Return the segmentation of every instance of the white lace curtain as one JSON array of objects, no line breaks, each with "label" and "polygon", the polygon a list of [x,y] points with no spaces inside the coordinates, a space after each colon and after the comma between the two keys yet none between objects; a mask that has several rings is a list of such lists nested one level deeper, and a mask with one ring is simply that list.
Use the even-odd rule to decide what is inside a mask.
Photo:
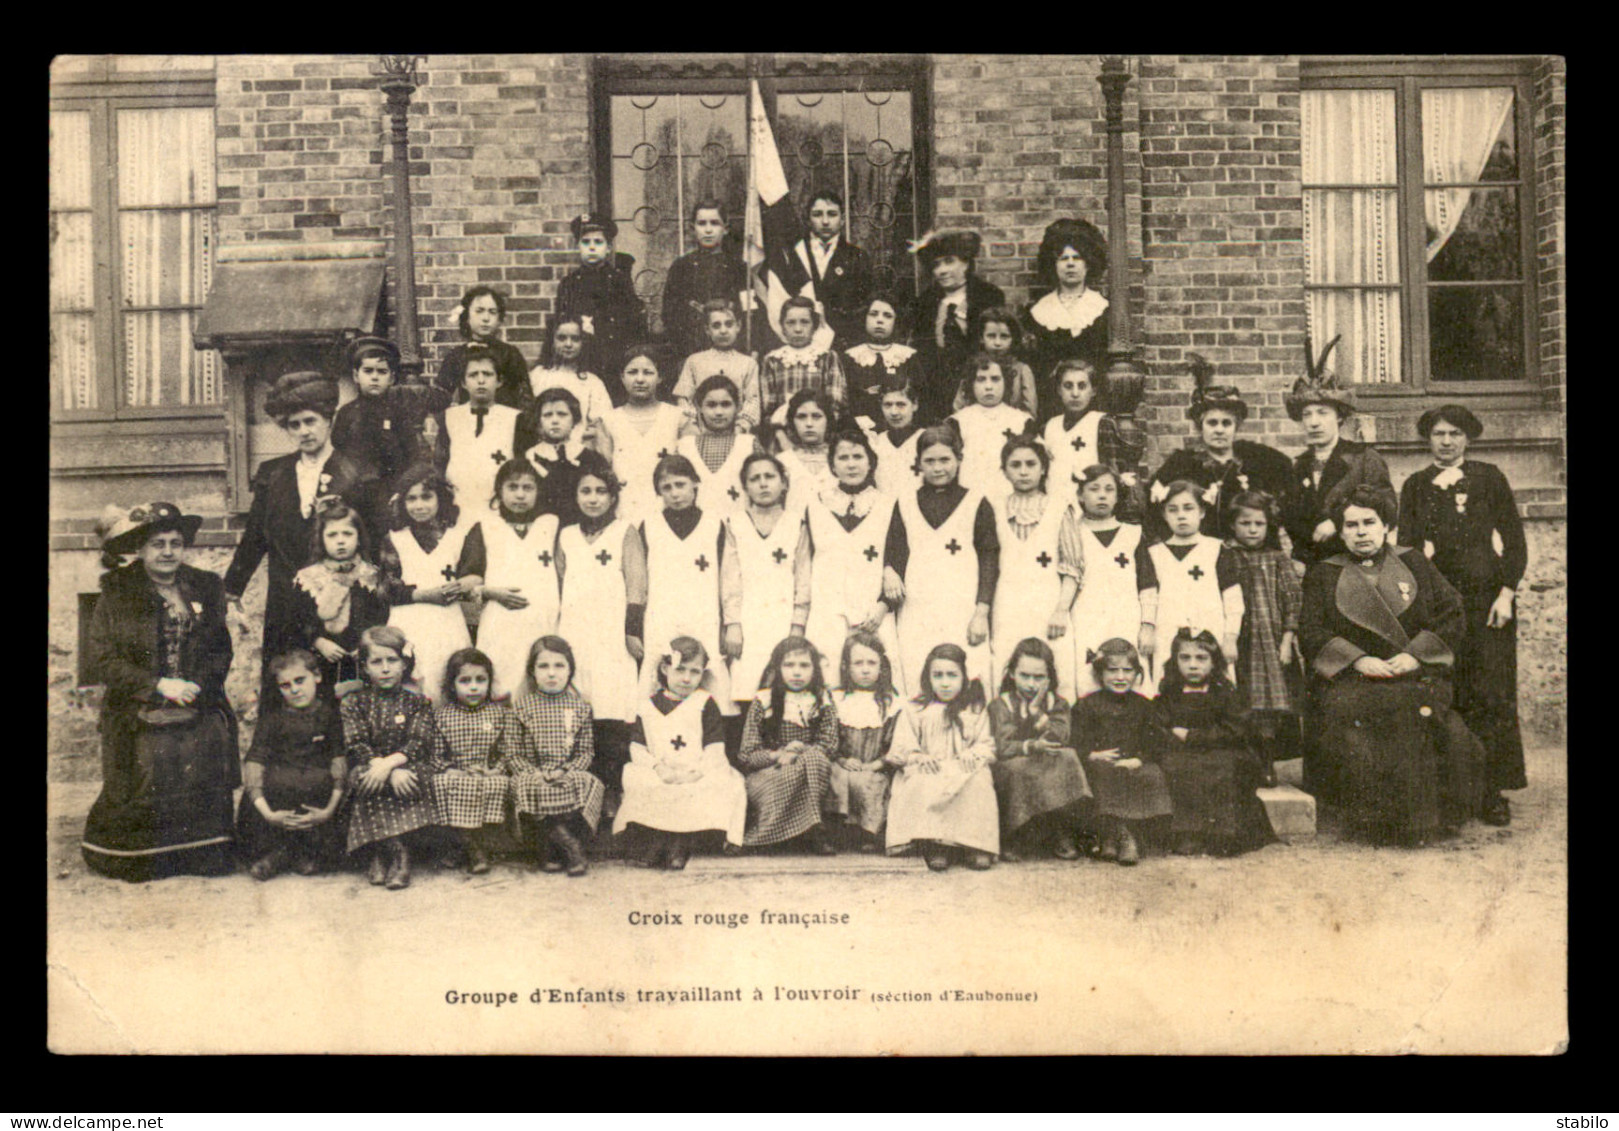
[{"label": "white lace curtain", "polygon": [[[1422,96],[1424,182],[1428,186],[1480,181],[1507,116],[1513,109],[1514,93],[1511,88],[1449,88],[1425,90]],[[1429,189],[1425,192],[1425,211],[1429,237],[1426,247],[1426,259],[1431,263],[1454,233],[1466,209],[1473,190],[1465,187]]]}]

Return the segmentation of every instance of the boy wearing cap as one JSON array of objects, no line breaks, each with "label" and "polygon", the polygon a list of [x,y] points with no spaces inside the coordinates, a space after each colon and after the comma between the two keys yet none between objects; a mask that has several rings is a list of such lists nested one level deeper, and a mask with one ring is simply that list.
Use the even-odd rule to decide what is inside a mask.
[{"label": "boy wearing cap", "polygon": [[[580,258],[580,266],[561,281],[556,299],[557,324],[566,319],[577,319],[586,338],[578,368],[584,372],[616,376],[623,347],[645,336],[645,317],[641,301],[635,292],[632,274],[634,256],[613,252],[612,241],[617,238],[617,225],[610,217],[589,214],[576,217],[570,225]],[[605,380],[615,405],[623,402],[623,394],[615,380]]]},{"label": "boy wearing cap", "polygon": [[421,442],[422,425],[427,415],[444,411],[451,403],[451,392],[426,384],[395,385],[399,356],[394,343],[378,337],[360,337],[350,346],[349,361],[358,396],[338,410],[331,433],[331,444],[381,481],[382,486],[390,486],[401,471],[424,458]]}]

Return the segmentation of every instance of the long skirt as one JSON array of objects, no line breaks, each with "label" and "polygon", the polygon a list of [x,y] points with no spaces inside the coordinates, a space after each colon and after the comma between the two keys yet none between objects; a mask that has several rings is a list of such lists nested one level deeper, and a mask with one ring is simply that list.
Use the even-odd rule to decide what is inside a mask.
[{"label": "long skirt", "polygon": [[446,827],[460,829],[479,829],[486,825],[504,825],[507,805],[512,793],[511,779],[502,773],[479,773],[452,767],[435,777],[432,790],[437,814],[435,823]]},{"label": "long skirt", "polygon": [[999,818],[992,776],[987,765],[966,776],[948,762],[937,774],[921,773],[911,766],[902,767],[894,779],[888,809],[887,852],[899,853],[918,840],[935,841],[995,855],[1000,851]]},{"label": "long skirt", "polygon": [[795,838],[820,823],[831,772],[830,762],[819,749],[812,748],[800,754],[795,762],[786,766],[777,765],[747,772],[744,776],[748,800],[748,819],[744,844],[752,847],[779,843]]},{"label": "long skirt", "polygon": [[1318,695],[1321,721],[1320,748],[1333,752],[1340,805],[1350,827],[1374,840],[1421,839],[1458,826],[1478,813],[1485,752],[1451,707],[1451,688],[1447,680],[1414,678],[1373,680],[1348,670],[1322,688]]},{"label": "long skirt", "polygon": [[1072,749],[1060,748],[1045,754],[1032,754],[1000,759],[991,764],[1003,835],[1010,836],[1033,819],[1048,813],[1069,814],[1094,796],[1077,753]]},{"label": "long skirt", "polygon": [[747,809],[747,790],[742,776],[734,767],[703,765],[704,777],[696,782],[677,784],[664,783],[649,764],[631,761],[622,771],[624,798],[614,822],[614,833],[621,833],[631,822],[658,831],[682,833],[724,830],[728,843],[741,846],[743,839]]},{"label": "long skirt", "polygon": [[1488,628],[1489,601],[1480,604],[1469,602],[1466,635],[1456,652],[1454,682],[1456,711],[1482,745],[1486,753],[1485,786],[1490,791],[1523,789],[1527,785],[1517,703],[1517,617],[1500,628]]},{"label": "long skirt", "polygon": [[389,786],[381,792],[367,795],[359,792],[359,783],[365,772],[364,767],[355,767],[349,772],[348,789],[352,800],[347,837],[347,851],[351,853],[368,844],[400,836],[435,824],[438,816],[433,787],[433,776],[417,772],[418,791],[414,797],[407,798],[394,794]]},{"label": "long skirt", "polygon": [[1137,769],[1122,769],[1109,762],[1091,761],[1088,766],[1089,781],[1095,793],[1097,815],[1128,820],[1143,820],[1171,815],[1173,809],[1171,795],[1161,767],[1153,762],[1145,762]]},{"label": "long skirt", "polygon": [[1273,839],[1266,813],[1255,792],[1263,783],[1263,772],[1257,758],[1247,750],[1232,748],[1194,748],[1176,745],[1180,747],[1166,752],[1163,763],[1173,804],[1172,828],[1176,833],[1197,834],[1223,841],[1235,847],[1256,847]]},{"label": "long skirt", "polygon": [[519,813],[539,817],[558,816],[577,813],[593,833],[599,824],[605,792],[602,782],[591,772],[580,770],[567,771],[556,781],[546,781],[539,771],[527,770],[510,777],[514,805]]},{"label": "long skirt", "polygon": [[147,726],[128,718],[103,719],[103,787],[88,816],[80,849],[88,867],[101,874],[135,883],[180,874],[220,875],[233,870],[233,790],[240,781],[234,718],[225,707],[202,711],[191,721],[171,726]]},{"label": "long skirt", "polygon": [[[344,814],[342,808],[323,824],[309,830],[289,830],[272,825],[261,816],[245,791],[239,803],[236,826],[238,843],[242,857],[249,863],[275,850],[310,854],[323,865],[333,865],[338,858]],[[317,809],[325,807],[331,796],[333,782],[328,766],[288,766],[272,765],[265,768],[263,792],[270,809],[297,811],[304,805]]]}]

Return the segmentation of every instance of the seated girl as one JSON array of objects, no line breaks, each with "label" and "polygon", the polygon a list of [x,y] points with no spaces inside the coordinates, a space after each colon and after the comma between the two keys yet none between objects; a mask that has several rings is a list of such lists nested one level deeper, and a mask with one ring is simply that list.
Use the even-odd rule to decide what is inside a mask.
[{"label": "seated girl", "polygon": [[744,843],[750,847],[781,843],[802,836],[807,850],[818,855],[834,855],[836,850],[822,833],[821,816],[830,774],[830,760],[839,748],[838,716],[822,679],[821,658],[813,645],[801,636],[790,636],[776,644],[765,668],[765,683],[748,709],[737,763],[744,773],[749,801],[749,821]]},{"label": "seated girl", "polygon": [[1071,744],[1083,754],[1096,800],[1095,814],[1102,834],[1099,857],[1130,867],[1139,861],[1137,832],[1141,822],[1172,814],[1171,798],[1159,761],[1165,739],[1155,719],[1152,703],[1135,690],[1145,674],[1135,646],[1121,637],[1103,641],[1088,657],[1096,689],[1075,703],[1071,717]]},{"label": "seated girl", "polygon": [[[520,822],[529,822],[528,838],[544,871],[557,871],[563,866],[572,878],[586,875],[588,863],[584,841],[594,834],[600,819],[605,790],[600,780],[589,771],[595,754],[591,707],[573,685],[575,663],[571,646],[559,636],[547,635],[535,640],[529,651],[523,688],[512,708],[522,727],[518,742],[506,751],[503,766],[512,779],[513,798]],[[543,845],[547,845],[563,857],[560,865]]]},{"label": "seated girl", "polygon": [[1051,649],[1043,640],[1028,637],[1017,644],[1006,666],[999,696],[988,705],[997,756],[991,768],[1001,815],[1002,859],[1015,861],[1034,848],[1048,846],[1054,856],[1067,861],[1080,857],[1075,839],[1091,790],[1078,756],[1070,743],[1070,705],[1056,690],[1056,663]]},{"label": "seated girl", "polygon": [[445,744],[444,768],[434,779],[433,792],[438,811],[438,825],[458,831],[466,854],[468,873],[481,875],[490,871],[490,842],[504,824],[512,785],[500,767],[518,732],[508,703],[492,701],[493,665],[487,655],[468,646],[449,656],[442,678],[442,698],[435,710],[435,720]]},{"label": "seated girl", "polygon": [[838,713],[840,740],[829,783],[827,811],[840,816],[868,837],[861,851],[875,850],[886,825],[891,772],[884,759],[893,741],[897,719],[903,705],[895,686],[892,660],[882,641],[875,635],[858,630],[848,635],[842,650],[839,687],[831,696]]}]

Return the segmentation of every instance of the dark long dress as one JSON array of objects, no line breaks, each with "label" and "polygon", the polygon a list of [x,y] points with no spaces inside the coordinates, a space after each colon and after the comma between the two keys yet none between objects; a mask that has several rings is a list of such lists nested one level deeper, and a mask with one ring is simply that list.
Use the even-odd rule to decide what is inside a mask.
[{"label": "dark long dress", "polygon": [[[1447,641],[1461,638],[1466,620],[1460,596],[1421,554],[1404,548],[1380,550],[1366,565],[1340,554],[1313,565],[1305,578],[1299,642],[1311,666],[1319,738],[1305,754],[1312,788],[1340,805],[1351,829],[1375,840],[1420,841],[1463,823],[1479,810],[1484,751],[1451,706],[1452,649]],[[1403,652],[1422,662],[1420,670],[1398,678],[1376,679],[1357,673],[1352,664],[1365,655],[1387,660]]]},{"label": "dark long dress", "polygon": [[622,372],[623,350],[640,340],[645,333],[645,311],[634,287],[632,272],[633,256],[618,254],[612,261],[593,266],[581,265],[563,279],[557,290],[555,325],[564,320],[590,318],[590,329],[584,335],[584,345],[577,369],[602,375],[616,406],[624,401],[622,384],[615,378]]},{"label": "dark long dress", "polygon": [[1056,382],[1052,381],[1052,371],[1058,362],[1071,357],[1081,358],[1092,362],[1097,376],[1092,382],[1100,391],[1104,385],[1100,377],[1107,369],[1108,346],[1110,339],[1105,304],[1095,318],[1076,333],[1071,329],[1047,323],[1041,316],[1048,295],[1041,295],[1025,309],[1023,317],[1024,336],[1023,351],[1035,375],[1039,423],[1062,413],[1063,407]]},{"label": "dark long dress", "polygon": [[661,305],[663,335],[678,360],[709,347],[704,317],[697,308],[709,300],[728,299],[734,306],[740,302],[739,294],[747,288],[747,270],[741,256],[723,242],[715,249],[698,248],[678,258],[671,264],[665,280]]},{"label": "dark long dress", "polygon": [[[1465,459],[1461,464],[1462,478],[1441,488],[1434,483],[1441,470],[1433,465],[1411,475],[1402,486],[1398,542],[1420,549],[1432,543],[1432,564],[1461,595],[1466,617],[1465,636],[1456,643],[1455,708],[1487,751],[1486,786],[1490,791],[1522,789],[1527,785],[1518,716],[1516,616],[1500,628],[1487,628],[1489,609],[1502,589],[1516,589],[1527,566],[1527,545],[1512,491],[1503,473],[1493,465]],[[1503,549],[1497,553],[1492,535],[1499,535]]]},{"label": "dark long dress", "polygon": [[[262,766],[262,792],[270,809],[298,811],[302,805],[323,809],[330,799],[334,782],[341,784],[345,772],[342,725],[335,702],[319,698],[306,709],[273,711],[258,722],[246,761]],[[237,833],[243,859],[253,861],[276,849],[305,848],[324,864],[335,864],[340,856],[344,822],[341,808],[326,823],[309,830],[287,830],[271,824],[261,816],[248,791],[244,791],[238,808]],[[340,762],[334,779],[332,761]]]},{"label": "dark long dress", "polygon": [[[182,564],[175,582],[186,613],[173,611],[149,579],[141,562],[107,573],[92,619],[87,650],[90,678],[107,686],[101,717],[103,786],[87,818],[82,849],[88,867],[104,875],[135,882],[178,874],[222,874],[232,868],[232,791],[240,782],[235,723],[223,690],[233,651],[225,620],[225,592],[218,576]],[[181,678],[197,683],[201,690],[190,712],[173,709],[155,690],[159,678]]]},{"label": "dark long dress", "polygon": [[[1159,762],[1165,741],[1154,714],[1151,702],[1133,690],[1120,695],[1102,688],[1080,699],[1072,709],[1070,740],[1086,767],[1096,799],[1096,814],[1135,821],[1172,814],[1171,797]],[[1091,751],[1118,749],[1122,758],[1140,758],[1143,764],[1137,769],[1122,769],[1108,762],[1089,760]]]},{"label": "dark long dress", "polygon": [[[1153,702],[1159,725],[1167,737],[1163,762],[1174,804],[1173,831],[1208,836],[1234,849],[1253,848],[1273,840],[1264,808],[1254,791],[1264,783],[1264,771],[1259,758],[1250,747],[1245,730],[1242,700],[1234,688],[1221,683],[1202,691],[1167,689]],[[1170,731],[1179,726],[1189,730],[1184,741],[1177,739]]]},{"label": "dark long dress", "polygon": [[[290,648],[304,646],[295,607],[293,578],[310,560],[314,518],[301,507],[296,475],[297,452],[266,461],[252,479],[253,498],[241,539],[223,580],[226,593],[237,598],[243,593],[261,561],[267,559],[267,583],[262,640],[260,710],[275,709],[281,700],[267,669],[268,661]],[[373,504],[373,480],[351,459],[334,449],[324,465],[319,493],[341,496],[361,509],[375,544],[386,531]]]},{"label": "dark long dress", "polygon": [[[1049,710],[1018,714],[1010,694],[1002,694],[989,704],[990,721],[996,744],[996,760],[990,765],[1000,811],[1003,840],[1043,815],[1077,819],[1079,810],[1093,795],[1079,756],[1070,744],[1071,710],[1062,696],[1050,695]],[[1023,742],[1042,738],[1058,744],[1058,748],[1044,753],[1026,753]]]},{"label": "dark long dress", "polygon": [[1357,486],[1366,485],[1392,490],[1387,466],[1380,453],[1365,443],[1340,439],[1322,469],[1319,483],[1313,479],[1314,453],[1308,448],[1293,460],[1292,477],[1282,504],[1284,525],[1293,543],[1292,557],[1308,564],[1347,550],[1338,533],[1318,544],[1313,539],[1313,532],[1320,522],[1331,517],[1335,505]]}]

